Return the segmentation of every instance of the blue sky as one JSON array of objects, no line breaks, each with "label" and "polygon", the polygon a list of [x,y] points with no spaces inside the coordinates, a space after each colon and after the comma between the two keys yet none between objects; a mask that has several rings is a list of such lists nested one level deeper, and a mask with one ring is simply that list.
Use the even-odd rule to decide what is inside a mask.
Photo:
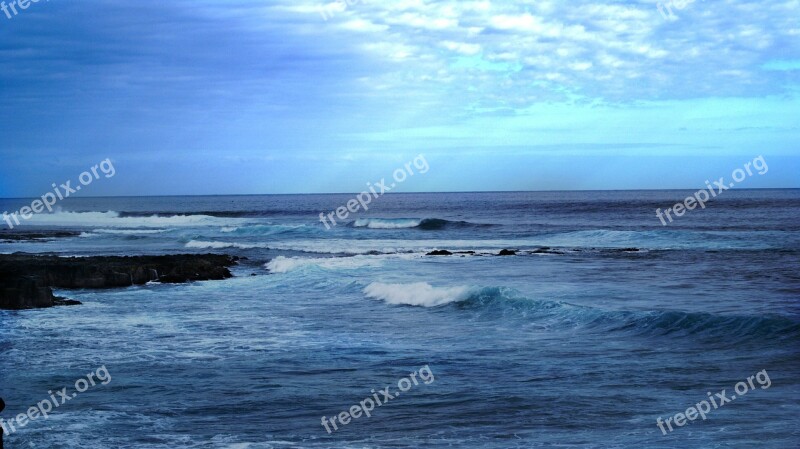
[{"label": "blue sky", "polygon": [[[108,157],[116,168],[116,177],[93,185],[87,195],[117,195],[356,192],[423,153],[431,165],[430,172],[402,185],[401,191],[427,191],[699,188],[762,154],[769,163],[769,174],[748,179],[746,187],[800,187],[800,0],[694,1],[665,19],[652,1],[498,1],[350,0],[351,4],[310,0],[77,1],[55,0],[33,3],[10,18],[0,12],[0,197],[39,196]],[[319,7],[330,3],[326,21]]]}]

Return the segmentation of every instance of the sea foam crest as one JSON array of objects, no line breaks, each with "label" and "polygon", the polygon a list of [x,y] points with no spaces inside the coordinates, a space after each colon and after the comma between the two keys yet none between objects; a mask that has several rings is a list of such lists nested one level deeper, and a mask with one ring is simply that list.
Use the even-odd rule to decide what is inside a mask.
[{"label": "sea foam crest", "polygon": [[381,266],[383,261],[382,258],[366,256],[342,257],[316,258],[288,257],[279,256],[265,264],[265,268],[274,273],[287,273],[301,268],[312,267],[317,267],[331,270],[336,269],[355,269]]},{"label": "sea foam crest", "polygon": [[371,284],[364,289],[364,294],[368,297],[375,299],[382,300],[389,304],[396,305],[407,305],[427,307],[434,307],[456,302],[467,300],[474,291],[473,287],[464,286],[446,287],[435,287],[425,282],[406,284],[388,284],[375,282]]},{"label": "sea foam crest", "polygon": [[157,234],[164,233],[170,231],[167,229],[96,229],[92,232],[97,233],[108,234],[127,235],[150,234]]},{"label": "sea foam crest", "polygon": [[101,212],[69,212],[59,211],[54,213],[46,213],[34,214],[30,219],[25,220],[25,224],[55,226],[95,227],[120,228],[158,228],[219,225],[240,221],[242,219],[225,219],[204,215],[178,215],[165,217],[161,216],[122,216],[117,212],[113,211]]},{"label": "sea foam crest", "polygon": [[249,249],[260,248],[267,249],[270,247],[266,244],[248,244],[231,242],[217,241],[204,241],[192,240],[185,244],[185,248],[198,249],[223,249],[228,248]]},{"label": "sea foam crest", "polygon": [[268,223],[266,224],[251,224],[239,226],[225,226],[220,229],[221,234],[222,233],[249,236],[270,235],[283,233],[306,229],[313,229],[304,224],[294,225],[283,225]]},{"label": "sea foam crest", "polygon": [[429,231],[441,230],[449,227],[462,228],[477,228],[491,226],[486,224],[477,224],[461,221],[455,221],[433,218],[395,218],[391,219],[385,218],[362,218],[352,222],[352,226],[356,228],[381,229],[403,229],[416,228]]},{"label": "sea foam crest", "polygon": [[358,219],[353,223],[353,227],[360,228],[364,227],[372,229],[397,229],[414,228],[420,226],[423,220],[421,219],[393,219],[361,218],[363,219]]}]

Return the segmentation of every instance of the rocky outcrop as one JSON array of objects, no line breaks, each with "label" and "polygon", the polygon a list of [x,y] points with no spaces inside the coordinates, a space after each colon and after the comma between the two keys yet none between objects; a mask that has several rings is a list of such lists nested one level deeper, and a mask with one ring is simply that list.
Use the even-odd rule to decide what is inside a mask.
[{"label": "rocky outcrop", "polygon": [[425,255],[430,256],[448,256],[453,255],[453,253],[449,251],[445,250],[437,250],[429,252]]},{"label": "rocky outcrop", "polygon": [[76,237],[80,235],[80,232],[74,231],[13,231],[5,229],[0,230],[0,242],[4,243],[26,241],[46,241],[61,238]]},{"label": "rocky outcrop", "polygon": [[42,280],[33,276],[6,277],[4,272],[0,277],[0,309],[11,310],[15,310],[50,307],[53,306],[56,301],[51,289],[44,284]]},{"label": "rocky outcrop", "polygon": [[66,258],[54,256],[39,256],[20,254],[0,255],[0,309],[14,310],[47,307],[72,303],[64,299],[53,296],[51,287],[67,289],[96,289],[125,287],[144,284],[151,281],[166,283],[179,283],[204,280],[219,280],[233,277],[228,268],[236,262],[237,258],[225,255],[190,255],[107,257],[78,257]]}]

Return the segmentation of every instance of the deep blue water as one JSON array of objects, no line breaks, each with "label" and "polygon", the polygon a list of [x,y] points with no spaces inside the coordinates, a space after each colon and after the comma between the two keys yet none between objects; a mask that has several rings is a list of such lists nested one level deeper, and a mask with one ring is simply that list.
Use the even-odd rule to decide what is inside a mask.
[{"label": "deep blue water", "polygon": [[[37,420],[6,439],[7,447],[68,448],[517,448],[800,448],[800,190],[734,190],[664,227],[654,214],[693,193],[680,191],[433,194],[390,194],[374,201],[369,212],[327,231],[317,217],[347,203],[351,195],[123,198],[72,198],[58,214],[34,216],[23,228],[80,230],[82,236],[43,242],[0,243],[0,252],[56,253],[61,255],[199,253],[214,252],[245,256],[231,280],[177,285],[150,285],[117,290],[56,292],[83,302],[83,306],[0,313],[0,394],[9,403],[2,417],[10,418],[104,364],[112,376],[111,384],[94,387],[59,408],[48,420]],[[427,364],[435,377],[329,435],[320,422],[355,405]],[[733,391],[734,385],[766,369],[771,382],[689,424],[664,436],[656,424],[707,398],[707,392]],[[424,256],[432,249],[476,252],[446,257]],[[0,210],[17,210],[25,200],[0,200]],[[494,257],[504,248],[521,250],[518,256]]]}]

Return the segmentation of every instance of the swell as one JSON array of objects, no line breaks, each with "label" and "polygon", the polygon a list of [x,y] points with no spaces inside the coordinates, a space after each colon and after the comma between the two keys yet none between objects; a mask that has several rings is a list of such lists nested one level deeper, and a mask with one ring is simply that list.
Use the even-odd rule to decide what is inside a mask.
[{"label": "swell", "polygon": [[356,220],[349,225],[355,228],[382,229],[407,229],[414,228],[428,231],[448,229],[470,229],[491,227],[496,225],[488,224],[480,224],[463,221],[453,221],[444,219],[432,218],[396,218],[392,219],[376,218],[366,218]]},{"label": "swell", "polygon": [[419,229],[426,230],[435,230],[459,228],[461,229],[468,228],[466,229],[487,228],[497,226],[493,224],[480,224],[463,221],[452,221],[441,219],[423,219],[419,226]]},{"label": "swell", "polygon": [[731,341],[758,338],[800,340],[800,323],[785,317],[775,316],[750,316],[734,315],[728,316],[711,314],[664,310],[642,311],[612,311],[554,301],[528,299],[507,288],[485,288],[470,297],[458,306],[462,308],[508,311],[520,311],[529,313],[531,318],[549,320],[555,324],[566,327],[581,327],[606,333],[618,333],[644,337],[653,336],[693,336],[698,338]]},{"label": "swell", "polygon": [[97,212],[77,212],[60,210],[52,213],[35,214],[26,222],[31,225],[48,226],[79,227],[108,228],[153,228],[176,227],[196,227],[220,225],[228,224],[231,220],[227,220],[205,215],[140,216],[134,217],[130,216],[126,217],[115,211]]},{"label": "swell", "polygon": [[221,228],[220,232],[228,235],[237,236],[265,236],[289,233],[311,233],[315,228],[303,224],[297,225],[260,224],[256,224],[254,225],[226,226]]},{"label": "swell", "polygon": [[[192,210],[190,211],[127,211],[119,212],[119,217],[156,217],[167,218],[176,216],[199,215],[221,218],[248,218],[269,217],[283,215],[291,215],[298,214],[298,211],[282,210],[241,211],[230,210],[208,211],[209,210],[202,211]],[[311,214],[315,211],[307,211],[306,214]]]},{"label": "swell", "polygon": [[[682,201],[687,197],[692,195],[698,190],[676,191],[657,199],[639,199],[629,198],[614,200],[599,200],[524,201],[512,202],[505,205],[506,210],[529,212],[534,209],[544,213],[562,214],[566,211],[580,214],[629,212],[633,210],[650,210],[654,211],[658,208],[665,208]],[[717,198],[713,198],[706,204],[712,204],[736,210],[749,209],[773,209],[777,211],[783,211],[800,208],[800,198],[738,198],[725,194]]]},{"label": "swell", "polygon": [[763,316],[721,315],[664,310],[642,311],[613,311],[555,301],[530,299],[509,288],[497,287],[482,288],[470,287],[433,287],[426,283],[406,284],[388,284],[372,283],[363,290],[366,296],[394,305],[433,307],[448,307],[500,319],[521,318],[554,329],[569,329],[580,328],[605,334],[621,334],[639,337],[674,336],[690,336],[704,340],[708,339],[729,342],[768,338],[772,341],[800,342],[800,322],[782,316]]}]

